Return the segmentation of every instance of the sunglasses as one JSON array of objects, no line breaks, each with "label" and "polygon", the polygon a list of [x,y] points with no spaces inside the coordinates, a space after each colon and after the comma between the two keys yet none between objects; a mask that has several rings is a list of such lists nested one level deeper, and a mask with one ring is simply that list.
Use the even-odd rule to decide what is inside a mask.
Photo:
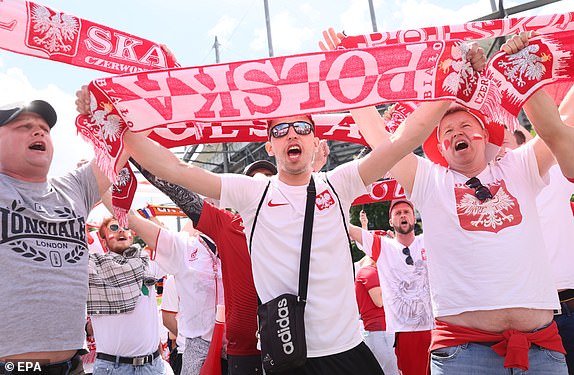
[{"label": "sunglasses", "polygon": [[402,251],[404,255],[406,255],[405,261],[407,265],[414,265],[414,262],[412,257],[410,253],[410,249],[408,247],[404,247]]},{"label": "sunglasses", "polygon": [[475,195],[477,199],[478,199],[482,202],[488,199],[492,199],[493,197],[492,193],[491,192],[488,188],[489,187],[484,186],[481,182],[477,177],[473,177],[466,182],[465,185],[474,190]]},{"label": "sunglasses", "polygon": [[294,121],[296,122],[286,123],[288,122],[276,124],[271,130],[269,134],[275,138],[280,138],[284,136],[289,132],[289,128],[292,126],[296,133],[300,135],[308,135],[314,130],[314,126],[310,123],[305,121]]},{"label": "sunglasses", "polygon": [[[108,229],[113,232],[118,232],[120,229],[120,226],[117,224],[112,224],[108,226]],[[130,229],[125,227],[124,227],[122,228],[124,231],[128,231]]]}]

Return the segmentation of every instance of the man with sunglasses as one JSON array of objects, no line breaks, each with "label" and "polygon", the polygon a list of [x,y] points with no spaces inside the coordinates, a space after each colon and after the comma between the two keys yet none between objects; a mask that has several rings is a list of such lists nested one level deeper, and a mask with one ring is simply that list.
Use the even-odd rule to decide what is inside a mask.
[{"label": "man with sunglasses", "polygon": [[[396,333],[395,346],[398,367],[403,375],[423,375],[429,373],[429,351],[431,336],[431,330],[434,326],[429,289],[426,252],[422,235],[415,236],[414,229],[416,221],[413,203],[406,199],[398,199],[391,202],[389,208],[389,224],[394,229],[395,237],[382,236],[350,224],[349,229],[350,237],[361,245],[364,252],[376,262],[383,298],[385,302],[385,317],[388,331]],[[360,215],[361,224],[368,223],[366,214],[363,210]]]},{"label": "man with sunglasses", "polygon": [[[172,184],[158,178],[134,162],[134,164],[148,181],[173,200],[193,222],[195,227],[213,239],[217,246],[221,262],[223,285],[225,289],[227,354],[229,375],[247,375],[262,373],[261,358],[256,339],[257,325],[256,317],[257,305],[257,298],[251,272],[251,264],[241,216],[219,207],[195,193],[180,186]],[[243,171],[244,175],[251,177],[261,174],[269,178],[277,173],[275,165],[266,160],[257,160],[246,166]],[[320,170],[326,162],[329,151],[326,142],[322,141],[314,159],[313,170]]]},{"label": "man with sunglasses", "polygon": [[[106,253],[93,253],[89,255],[89,287],[87,312],[91,319],[97,350],[93,373],[119,374],[144,372],[151,374],[166,374],[166,369],[159,350],[160,343],[159,320],[155,288],[155,281],[165,274],[156,263],[150,260],[148,252],[135,243],[131,229],[121,227],[115,218],[109,217],[102,221],[98,232]],[[108,193],[103,198],[105,204],[109,198]]]},{"label": "man with sunglasses", "polygon": [[[552,314],[559,305],[543,243],[535,199],[547,182],[546,172],[555,161],[551,151],[540,139],[534,139],[529,145],[508,153],[499,162],[494,160],[502,140],[502,127],[487,122],[481,114],[455,105],[441,120],[436,131],[423,147],[429,160],[410,154],[392,168],[391,172],[420,211],[423,217],[428,260],[430,288],[436,324],[431,343],[431,370],[432,374],[501,373],[507,368],[528,369],[528,374],[566,374],[564,352]],[[550,131],[562,126],[555,107],[543,90],[538,90],[523,106],[534,125]],[[354,111],[353,115],[367,141],[373,146],[389,136],[376,125],[384,122],[374,109]],[[523,33],[510,39],[502,48],[508,53],[515,53],[528,43],[529,34]]]},{"label": "man with sunglasses", "polygon": [[[0,109],[0,223],[1,279],[7,287],[0,289],[0,373],[10,373],[10,366],[19,361],[40,362],[45,373],[77,374],[83,372],[79,351],[84,345],[85,303],[88,286],[87,280],[88,252],[85,231],[86,218],[93,205],[99,200],[100,192],[105,192],[111,183],[92,161],[60,177],[48,177],[54,151],[51,132],[57,121],[56,110],[42,99],[29,102],[5,106]],[[17,365],[13,373],[17,373]]]}]

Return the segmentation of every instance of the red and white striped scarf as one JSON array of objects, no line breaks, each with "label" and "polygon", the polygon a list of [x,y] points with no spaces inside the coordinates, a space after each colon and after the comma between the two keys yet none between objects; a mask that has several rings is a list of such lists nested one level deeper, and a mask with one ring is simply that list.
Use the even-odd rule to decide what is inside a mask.
[{"label": "red and white striped scarf", "polygon": [[[210,124],[203,125],[195,121],[216,123],[284,117],[300,114],[338,111],[383,103],[410,100],[418,101],[452,98],[471,108],[478,110],[495,121],[506,123],[515,118],[525,100],[540,86],[560,80],[574,78],[574,31],[568,31],[540,36],[532,39],[528,47],[513,56],[500,52],[491,59],[485,72],[479,74],[474,72],[465,57],[465,45],[457,41],[443,41],[388,45],[363,49],[341,50],[201,67],[170,69],[118,76],[93,81],[90,86],[94,108],[92,116],[79,116],[77,123],[80,132],[94,144],[100,165],[112,179],[117,156],[123,150],[122,137],[127,127],[136,132],[169,126],[185,128],[199,136]],[[205,139],[196,139],[198,143],[204,143]]]}]

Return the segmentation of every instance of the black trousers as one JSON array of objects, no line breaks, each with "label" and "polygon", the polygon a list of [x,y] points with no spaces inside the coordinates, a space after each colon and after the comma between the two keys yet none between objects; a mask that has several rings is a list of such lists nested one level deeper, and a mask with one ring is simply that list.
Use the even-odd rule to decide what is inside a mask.
[{"label": "black trousers", "polygon": [[294,371],[285,373],[292,375],[331,375],[385,375],[378,362],[366,344],[363,342],[353,348],[344,352],[332,355],[322,357],[308,358],[304,366]]},{"label": "black trousers", "polygon": [[227,358],[228,362],[228,370],[227,375],[262,375],[263,373],[261,359],[261,355],[251,356],[236,356],[228,354]]}]

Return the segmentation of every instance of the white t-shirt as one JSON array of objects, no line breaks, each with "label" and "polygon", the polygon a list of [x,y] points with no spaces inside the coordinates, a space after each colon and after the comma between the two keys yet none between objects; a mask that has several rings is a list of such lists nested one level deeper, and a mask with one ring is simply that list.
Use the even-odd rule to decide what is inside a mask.
[{"label": "white t-shirt", "polygon": [[570,199],[574,190],[574,184],[568,181],[563,175],[558,165],[554,165],[549,171],[550,181],[549,185],[541,191],[537,199],[537,204],[542,230],[541,234],[543,237],[550,260],[556,289],[574,289],[574,273],[571,268],[574,263],[574,217],[570,205]]},{"label": "white t-shirt", "polygon": [[[97,346],[97,352],[111,355],[127,357],[143,356],[153,353],[158,349],[160,341],[159,319],[155,287],[148,287],[149,293],[147,296],[141,294],[136,304],[135,309],[129,313],[110,315],[92,315],[91,318],[94,334],[95,341]],[[151,261],[149,266],[153,273],[159,277],[161,276],[162,272],[155,262]]]},{"label": "white t-shirt", "polygon": [[210,342],[214,327],[217,304],[223,304],[223,287],[221,277],[221,266],[220,261],[210,249],[205,246],[195,237],[190,237],[187,232],[177,232],[161,229],[156,247],[155,260],[169,273],[174,275],[178,294],[180,299],[179,310],[178,333],[187,338],[200,337]]},{"label": "white t-shirt", "polygon": [[[429,330],[435,327],[430,298],[426,252],[422,235],[418,235],[408,248],[414,264],[409,266],[406,262],[407,256],[402,253],[405,246],[396,240],[385,236],[381,236],[380,254],[376,261],[383,298],[387,331],[392,332],[404,332]],[[372,256],[378,249],[373,250],[374,234],[366,230],[362,230],[362,238],[363,248],[367,255]]]},{"label": "white t-shirt", "polygon": [[[161,306],[161,310],[171,313],[174,313],[179,328],[180,315],[178,314],[179,309],[179,304],[180,302],[178,293],[176,287],[175,277],[171,274],[164,282],[162,298]],[[178,349],[178,353],[183,353],[185,348],[185,337],[182,336],[178,329],[178,334],[176,340],[177,347]]]},{"label": "white t-shirt", "polygon": [[540,178],[534,152],[531,146],[527,145],[508,153],[500,161],[489,164],[477,177],[493,194],[493,199],[480,203],[474,194],[474,190],[464,185],[468,178],[461,174],[419,158],[411,199],[422,215],[427,253],[432,302],[435,317],[458,314],[466,311],[487,310],[516,307],[553,310],[559,308],[556,290],[553,284],[548,258],[545,254],[535,197],[546,183]]},{"label": "white t-shirt", "polygon": [[[348,211],[354,198],[367,192],[358,171],[358,163],[352,162],[341,166],[326,174],[340,199],[345,216],[344,221],[336,198],[326,182],[324,173],[313,174],[317,191],[311,248],[308,294],[305,316],[306,342],[309,357],[319,357],[343,352],[357,346],[361,341],[358,310],[355,298],[353,269],[348,242],[343,225],[348,222]],[[264,303],[284,293],[298,294],[299,269],[303,226],[307,192],[307,186],[290,186],[283,183],[274,176],[258,216],[251,251],[252,267],[255,285],[260,299]],[[224,174],[222,178],[221,206],[237,208],[244,221],[246,235],[249,240],[257,207],[262,198],[269,179],[256,179],[240,175]]]}]

